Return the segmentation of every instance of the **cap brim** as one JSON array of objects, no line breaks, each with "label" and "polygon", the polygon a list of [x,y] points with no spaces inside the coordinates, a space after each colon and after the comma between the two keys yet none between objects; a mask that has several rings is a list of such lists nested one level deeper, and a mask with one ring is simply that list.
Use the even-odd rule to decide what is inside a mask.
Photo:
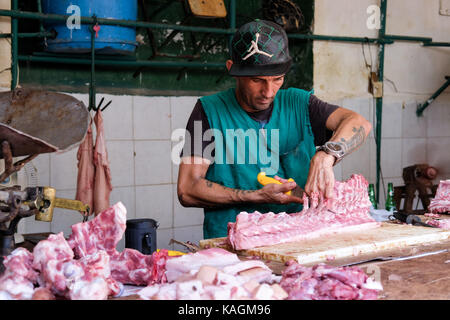
[{"label": "cap brim", "polygon": [[233,63],[229,71],[229,75],[238,77],[241,76],[276,76],[286,74],[290,69],[292,65],[292,59],[285,62],[276,64],[257,65],[243,64],[239,64]]}]

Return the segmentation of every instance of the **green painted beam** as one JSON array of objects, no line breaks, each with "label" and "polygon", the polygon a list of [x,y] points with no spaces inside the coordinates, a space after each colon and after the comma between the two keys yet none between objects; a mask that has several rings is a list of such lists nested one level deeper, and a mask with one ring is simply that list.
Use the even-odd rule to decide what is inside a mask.
[{"label": "green painted beam", "polygon": [[[11,35],[12,33],[11,42],[11,77],[12,75],[11,84],[11,90],[13,90],[17,87],[18,81],[18,19],[12,17],[11,22]],[[11,5],[13,10],[17,10],[18,8],[18,0],[12,0]]]},{"label": "green painted beam", "polygon": [[422,44],[424,45],[422,46],[438,47],[450,47],[450,43],[448,42],[426,42]]},{"label": "green painted beam", "polygon": [[450,76],[446,76],[446,81],[430,98],[423,104],[418,106],[418,107],[416,111],[416,115],[419,117],[423,115],[423,111],[443,92],[446,88],[450,86]]},{"label": "green painted beam", "polygon": [[[380,98],[376,98],[376,133],[375,131],[376,144],[376,202],[379,203],[380,197],[380,185],[381,163],[381,141],[382,117],[383,97],[378,97]],[[381,21],[379,33],[379,38],[384,38],[385,36],[386,26],[387,0],[381,0],[381,5],[380,9],[381,13]],[[379,80],[383,83],[384,73],[384,67],[385,45],[381,42],[379,49],[378,58],[379,62],[378,71],[378,76]],[[384,85],[383,90],[384,92]]]},{"label": "green painted beam", "polygon": [[[101,25],[108,25],[132,27],[139,27],[159,29],[169,29],[183,31],[202,32],[220,34],[234,34],[236,30],[234,29],[229,29],[205,27],[200,27],[171,24],[156,23],[140,21],[129,20],[113,19],[85,17],[80,17],[80,22],[84,24],[93,24],[97,23]],[[69,15],[47,14],[35,12],[31,12],[15,10],[2,10],[0,12],[0,16],[7,16],[15,18],[32,19],[47,21],[65,21],[71,16]]]},{"label": "green painted beam", "polygon": [[[212,63],[196,62],[163,61],[151,60],[100,60],[98,59],[94,61],[96,65],[120,66],[123,67],[137,67],[141,66],[150,67],[161,67],[178,68],[182,67],[199,68],[225,68],[225,62],[216,62]],[[64,57],[59,58],[51,56],[35,56],[19,55],[18,58],[20,61],[43,62],[57,63],[68,64],[74,64],[91,65],[91,59],[83,59]]]}]

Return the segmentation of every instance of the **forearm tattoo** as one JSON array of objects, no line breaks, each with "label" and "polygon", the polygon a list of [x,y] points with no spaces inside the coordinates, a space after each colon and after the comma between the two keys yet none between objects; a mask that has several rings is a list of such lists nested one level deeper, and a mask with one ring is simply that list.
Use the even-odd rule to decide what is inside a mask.
[{"label": "forearm tattoo", "polygon": [[340,142],[341,142],[344,149],[344,154],[346,155],[352,152],[360,146],[364,141],[366,136],[364,127],[360,126],[359,130],[355,127],[354,126],[352,130],[354,134],[353,135],[350,139],[346,140],[342,137]]}]

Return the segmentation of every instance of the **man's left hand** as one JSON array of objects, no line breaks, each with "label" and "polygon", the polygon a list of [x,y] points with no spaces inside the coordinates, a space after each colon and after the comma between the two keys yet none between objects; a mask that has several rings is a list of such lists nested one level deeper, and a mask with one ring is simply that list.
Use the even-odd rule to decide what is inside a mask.
[{"label": "man's left hand", "polygon": [[311,160],[309,172],[307,181],[305,187],[305,191],[308,195],[319,192],[323,194],[325,198],[332,198],[333,196],[334,185],[335,181],[333,167],[335,161],[335,157],[326,153],[322,151],[318,151]]}]

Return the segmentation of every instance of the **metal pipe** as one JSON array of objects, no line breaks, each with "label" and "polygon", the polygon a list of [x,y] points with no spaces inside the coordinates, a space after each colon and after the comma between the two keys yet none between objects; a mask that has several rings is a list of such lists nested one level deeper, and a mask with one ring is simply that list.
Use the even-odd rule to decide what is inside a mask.
[{"label": "metal pipe", "polygon": [[[195,68],[221,68],[225,67],[225,62],[190,62],[168,61],[142,60],[98,60],[98,58],[95,62],[96,65],[102,65],[126,67],[136,67],[140,66],[151,67],[161,67],[178,68],[182,67]],[[88,59],[83,59],[64,57],[29,56],[25,55],[19,55],[18,57],[19,61],[44,62],[68,64],[73,64],[90,65],[92,60]]]},{"label": "metal pipe", "polygon": [[[229,29],[230,29],[234,30],[236,27],[236,4],[235,0],[230,0],[229,13],[229,18],[230,16],[229,23]],[[230,57],[231,55],[232,47],[231,47],[233,35],[231,33],[229,36],[229,43]]]},{"label": "metal pipe", "polygon": [[[11,42],[11,55],[12,53],[11,62],[11,77],[12,75],[11,84],[11,90],[15,89],[18,83],[18,19],[15,17],[11,17],[11,35],[12,33]],[[18,8],[18,0],[12,0],[12,10],[17,10]]]},{"label": "metal pipe", "polygon": [[288,34],[288,38],[292,39],[319,40],[329,40],[333,41],[352,42],[362,42],[367,43],[365,42],[384,44],[391,44],[395,41],[389,39],[377,38],[368,38],[358,37],[336,36],[319,35],[301,34]]},{"label": "metal pipe", "polygon": [[[95,86],[95,40],[96,32],[94,29],[95,25],[90,25],[89,28],[91,35],[91,79],[89,89],[89,110],[91,110],[95,109],[96,105]],[[94,14],[94,19],[96,18]]]},{"label": "metal pipe", "polygon": [[[45,32],[26,33],[17,33],[17,37],[20,38],[25,38],[44,37],[54,37],[55,35],[55,33],[54,32],[50,32],[44,31]],[[11,38],[12,36],[12,34],[8,33],[2,34],[4,33],[0,34],[0,38]]]},{"label": "metal pipe", "polygon": [[[97,23],[101,25],[126,26],[129,27],[139,27],[159,29],[170,29],[183,31],[204,32],[220,34],[234,34],[236,30],[218,28],[204,27],[184,26],[184,25],[156,23],[140,21],[101,18],[97,18],[95,22],[92,17],[80,17],[80,22],[86,24],[93,24]],[[48,14],[15,10],[0,10],[0,16],[8,16],[16,18],[35,19],[49,21],[65,21],[71,16],[67,15]]]},{"label": "metal pipe", "polygon": [[450,47],[450,43],[446,42],[426,42],[422,44],[424,45],[422,46],[443,47]]},{"label": "metal pipe", "polygon": [[[37,9],[39,13],[42,13],[42,5],[41,0],[37,0]],[[41,22],[40,20],[39,25],[40,32],[44,32],[45,30],[44,26],[43,25],[42,20]]]},{"label": "metal pipe", "polygon": [[427,42],[431,42],[432,40],[432,38],[424,37],[406,36],[398,35],[384,35],[385,40],[386,39],[404,41],[408,41]]},{"label": "metal pipe", "polygon": [[[376,99],[376,157],[377,155],[376,162],[376,202],[379,203],[380,197],[380,183],[381,161],[381,143],[382,115],[383,99],[383,95]],[[387,0],[381,0],[381,5],[380,9],[381,13],[381,23],[379,33],[379,38],[385,38],[386,24]],[[385,47],[384,43],[380,43],[378,58],[379,62],[378,71],[378,76],[379,80],[383,85],[384,71],[384,63]],[[381,89],[384,91],[384,84]]]},{"label": "metal pipe", "polygon": [[446,76],[447,81],[444,84],[444,85],[439,88],[424,104],[418,106],[417,111],[416,109],[416,114],[418,117],[422,116],[424,110],[450,85],[450,76]]}]

